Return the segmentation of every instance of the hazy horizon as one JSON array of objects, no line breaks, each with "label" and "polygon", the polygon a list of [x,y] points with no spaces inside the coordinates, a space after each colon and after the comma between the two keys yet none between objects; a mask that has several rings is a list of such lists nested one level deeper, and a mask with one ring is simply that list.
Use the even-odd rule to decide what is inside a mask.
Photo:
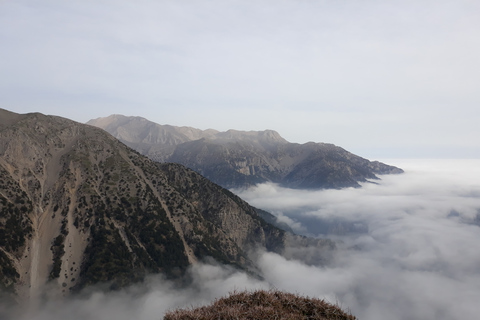
[{"label": "hazy horizon", "polygon": [[[426,149],[415,153],[405,152],[407,153],[399,153],[394,151],[389,147],[361,150],[362,153],[355,152],[356,148],[349,149],[342,145],[337,145],[357,155],[372,161],[381,161],[387,164],[391,164],[387,161],[407,159],[428,160],[433,160],[437,159],[442,160],[455,159],[459,160],[466,159],[479,159],[480,157],[473,153],[467,153],[466,155],[462,153],[456,153],[451,150],[444,150],[440,153],[435,154],[433,157],[432,153],[428,153],[434,149],[424,148]],[[225,129],[225,131],[231,130],[246,131],[257,131],[272,130],[274,129],[268,128],[253,130],[249,130],[235,127]],[[139,117],[161,125],[171,125],[173,124],[156,122],[141,115],[132,115],[127,117]],[[113,115],[120,115],[125,116],[125,115],[117,113],[107,115],[90,119],[84,123],[86,123],[91,120],[107,117]],[[215,127],[201,128],[197,127],[192,127],[196,129],[207,130],[211,129],[219,131],[223,131]],[[46,114],[44,115],[59,116],[79,122],[78,121],[67,116],[63,116],[58,114]],[[312,142],[319,143],[334,143],[327,141],[316,141],[310,140],[302,143]],[[279,133],[282,138],[286,138],[281,131],[274,130]],[[178,124],[177,127],[191,127],[187,125]],[[396,154],[396,157],[384,157],[390,154]],[[299,143],[299,142],[286,139],[289,143]],[[30,111],[33,112],[43,112],[37,111]],[[14,112],[16,111],[5,109]],[[24,113],[31,113],[29,111]]]},{"label": "hazy horizon", "polygon": [[146,118],[157,123],[217,130],[276,130],[289,141],[300,143],[311,141],[332,143],[368,158],[393,157],[426,158],[480,158],[480,144],[479,110],[480,59],[480,3],[472,0],[408,1],[298,1],[294,0],[278,1],[161,1],[141,0],[134,3],[125,0],[73,1],[46,0],[41,2],[29,0],[0,0],[0,107],[19,113],[34,112],[63,116],[81,122],[115,113]]}]

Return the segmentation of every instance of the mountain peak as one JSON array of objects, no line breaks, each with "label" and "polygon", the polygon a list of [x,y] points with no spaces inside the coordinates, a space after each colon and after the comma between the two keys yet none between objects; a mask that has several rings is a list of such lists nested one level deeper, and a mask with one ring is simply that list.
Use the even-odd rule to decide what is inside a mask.
[{"label": "mountain peak", "polygon": [[242,131],[231,129],[225,132],[207,131],[186,127],[163,126],[149,121],[135,126],[137,119],[132,117],[126,122],[108,125],[94,124],[109,132],[132,148],[156,161],[163,162],[176,162],[185,165],[226,188],[241,188],[265,182],[274,182],[290,188],[331,188],[360,187],[359,182],[365,182],[370,179],[378,179],[377,174],[401,173],[402,170],[382,163],[369,161],[332,144],[311,142],[304,144],[289,143],[274,130],[254,131]]},{"label": "mountain peak", "polygon": [[27,115],[14,113],[4,109],[0,108],[0,126],[9,126],[19,121],[25,117]]},{"label": "mountain peak", "polygon": [[224,132],[219,132],[211,138],[212,140],[234,142],[238,142],[263,143],[275,143],[273,144],[282,143],[288,143],[285,139],[281,137],[279,133],[273,130],[255,131],[243,131],[230,129]]},{"label": "mountain peak", "polygon": [[138,119],[134,117],[127,117],[126,121],[116,124],[111,121],[109,125],[92,123],[109,132],[132,148],[156,161],[180,163],[198,172],[214,182],[226,188],[241,188],[265,182],[277,183],[286,187],[303,189],[359,187],[361,182],[378,179],[377,174],[402,173],[402,170],[376,161],[372,162],[360,157],[332,144],[309,142],[304,144],[290,143],[273,130],[255,131],[241,131],[231,129],[225,132],[205,131],[188,127],[177,127],[158,124],[148,121],[136,126]]},{"label": "mountain peak", "polygon": [[[233,194],[195,172],[179,164],[162,164],[152,161],[129,148],[103,130],[62,118],[37,114],[18,115],[0,110],[2,125],[0,132],[0,288],[16,291],[20,297],[38,298],[43,294],[64,295],[88,285],[107,282],[115,289],[143,279],[146,274],[162,272],[169,277],[180,277],[188,266],[207,257],[245,269],[250,269],[253,264],[246,252],[255,247],[280,253],[294,235],[287,237],[286,233],[261,219],[257,210]],[[325,241],[326,248],[331,242]],[[41,291],[48,287],[48,292]]]}]

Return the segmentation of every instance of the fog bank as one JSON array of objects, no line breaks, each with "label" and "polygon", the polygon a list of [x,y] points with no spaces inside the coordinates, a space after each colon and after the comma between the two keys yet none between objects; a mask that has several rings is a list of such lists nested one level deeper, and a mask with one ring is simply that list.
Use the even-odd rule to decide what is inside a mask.
[{"label": "fog bank", "polygon": [[480,242],[480,160],[391,160],[386,162],[402,167],[407,173],[396,176],[382,176],[378,184],[366,183],[359,189],[308,191],[288,190],[268,183],[238,194],[253,205],[272,212],[298,232],[312,236],[327,236],[339,241],[339,249],[330,264],[325,267],[306,266],[296,261],[286,261],[281,257],[265,253],[259,261],[267,281],[283,289],[334,299],[351,309],[354,314],[363,319],[445,319],[476,318],[480,299]]},{"label": "fog bank", "polygon": [[0,319],[31,320],[60,320],[64,319],[85,320],[139,320],[162,319],[165,312],[180,307],[190,307],[204,305],[209,303],[216,298],[223,296],[234,290],[249,290],[271,288],[266,282],[258,280],[227,266],[222,266],[212,261],[211,264],[200,263],[190,268],[187,275],[192,283],[187,287],[182,287],[170,281],[166,280],[160,275],[149,276],[143,283],[114,292],[106,292],[94,287],[86,290],[74,298],[44,301],[40,306],[4,307],[0,310]]},{"label": "fog bank", "polygon": [[377,320],[384,319],[395,320],[420,319],[424,320],[471,319],[477,318],[480,295],[480,210],[480,160],[389,160],[384,162],[402,167],[406,171],[403,175],[382,176],[377,184],[367,183],[358,189],[303,191],[281,188],[272,184],[262,185],[237,193],[251,204],[271,212],[297,232],[314,237],[327,237],[336,240],[338,248],[327,265],[309,265],[297,260],[288,260],[274,253],[258,253],[257,265],[264,278],[260,280],[228,267],[213,264],[197,264],[188,271],[193,284],[187,288],[180,288],[158,276],[151,277],[143,284],[108,294],[92,290],[75,299],[47,302],[38,310],[23,315],[15,314],[13,318],[25,320],[62,319],[161,319],[166,310],[178,307],[187,307],[205,304],[234,290],[265,288],[275,288],[327,300],[349,310],[360,319]]}]

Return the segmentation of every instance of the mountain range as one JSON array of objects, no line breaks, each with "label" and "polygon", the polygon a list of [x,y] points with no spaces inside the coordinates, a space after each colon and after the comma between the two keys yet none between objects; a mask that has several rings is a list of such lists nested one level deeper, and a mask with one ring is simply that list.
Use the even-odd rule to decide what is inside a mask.
[{"label": "mountain range", "polygon": [[303,189],[359,187],[361,182],[378,180],[378,174],[396,174],[404,172],[399,168],[363,158],[332,144],[311,142],[303,144],[290,143],[273,130],[257,131],[245,131],[229,130],[225,132],[167,125],[161,125],[140,117],[130,117],[119,115],[112,115],[107,117],[90,120],[87,124],[104,129],[130,147],[158,162],[173,162],[182,164],[201,174],[212,181],[226,188],[244,188],[261,183],[272,182],[285,187]]},{"label": "mountain range", "polygon": [[[155,162],[127,146],[103,130],[56,116],[48,116],[38,113],[18,114],[0,108],[0,289],[21,298],[37,298],[45,294],[49,296],[63,296],[91,285],[103,283],[113,290],[142,280],[148,273],[162,273],[171,278],[181,278],[188,266],[208,258],[255,273],[254,264],[247,253],[254,248],[292,256],[296,251],[285,249],[297,246],[315,246],[320,254],[320,259],[336,246],[331,240],[311,239],[295,235],[274,226],[260,217],[270,215],[251,206],[232,193],[181,164]],[[265,140],[280,139],[274,132],[265,132]],[[197,132],[193,130],[190,137],[196,137]],[[192,140],[184,143],[196,143]]]}]

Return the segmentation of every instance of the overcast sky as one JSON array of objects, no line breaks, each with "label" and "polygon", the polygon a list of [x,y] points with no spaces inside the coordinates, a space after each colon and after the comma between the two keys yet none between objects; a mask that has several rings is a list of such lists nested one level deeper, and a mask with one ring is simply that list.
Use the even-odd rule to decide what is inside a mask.
[{"label": "overcast sky", "polygon": [[35,111],[67,117],[81,122],[115,113],[140,116],[162,124],[183,125],[205,129],[276,130],[289,141],[303,143],[309,141],[334,143],[367,158],[392,157],[480,157],[480,2],[475,0],[397,1],[280,0],[240,1],[162,1],[90,0],[56,1],[0,0],[0,108],[22,113]]}]

